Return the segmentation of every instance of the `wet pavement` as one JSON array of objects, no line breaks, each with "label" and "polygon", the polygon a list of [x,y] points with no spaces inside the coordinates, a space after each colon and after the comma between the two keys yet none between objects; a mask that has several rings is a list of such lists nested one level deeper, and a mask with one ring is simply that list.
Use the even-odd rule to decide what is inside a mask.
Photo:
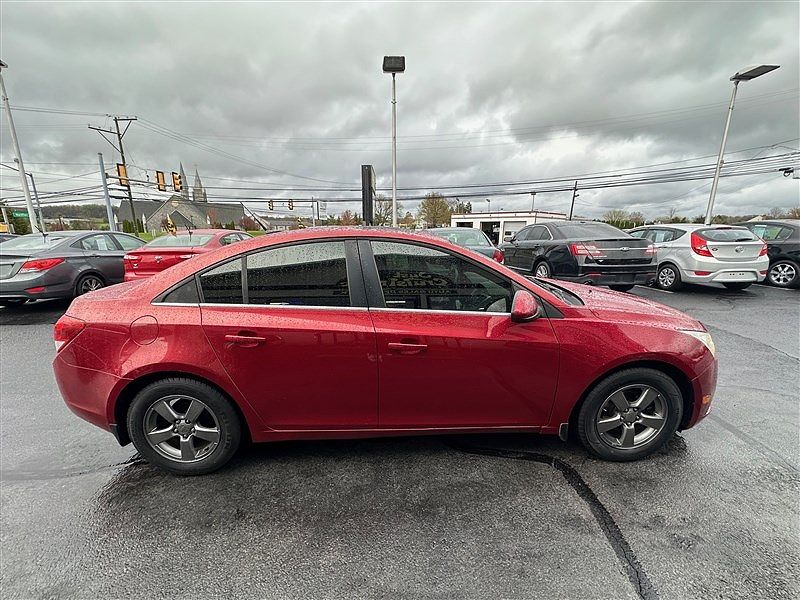
[{"label": "wet pavement", "polygon": [[800,404],[800,292],[754,286],[742,292],[696,287],[674,294],[638,287],[633,292],[678,308],[704,321],[714,336],[720,356],[719,386],[712,415],[697,427],[676,436],[660,454],[638,463],[605,463],[589,457],[578,444],[525,434],[270,444],[245,449],[224,471],[205,477],[183,478],[165,474],[139,461],[131,445],[121,449],[110,435],[73,416],[61,400],[49,366],[53,356],[52,326],[67,304],[43,303],[0,311],[0,585],[4,598],[189,597],[335,598],[396,597],[479,598],[794,598],[800,596],[800,524],[798,520]]}]

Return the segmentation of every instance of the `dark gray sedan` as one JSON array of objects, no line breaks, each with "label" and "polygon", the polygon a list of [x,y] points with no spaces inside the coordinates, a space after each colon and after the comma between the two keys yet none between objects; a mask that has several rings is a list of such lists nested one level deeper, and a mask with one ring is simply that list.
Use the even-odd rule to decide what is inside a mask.
[{"label": "dark gray sedan", "polygon": [[124,275],[123,256],[128,251],[137,249],[145,243],[141,240],[125,233],[89,231],[65,231],[20,236],[0,244],[0,306],[18,305],[34,299],[69,298],[109,285],[122,282]]},{"label": "dark gray sedan", "polygon": [[424,232],[447,240],[459,246],[465,247],[469,249],[484,255],[498,262],[502,263],[504,259],[503,253],[496,247],[492,243],[486,234],[478,229],[467,227],[453,227],[449,228],[441,228],[429,229]]}]

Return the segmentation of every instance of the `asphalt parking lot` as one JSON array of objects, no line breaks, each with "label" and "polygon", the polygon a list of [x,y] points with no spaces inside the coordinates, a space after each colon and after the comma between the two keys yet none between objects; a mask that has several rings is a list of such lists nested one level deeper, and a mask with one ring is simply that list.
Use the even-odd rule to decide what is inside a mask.
[{"label": "asphalt parking lot", "polygon": [[578,444],[527,435],[410,438],[383,440],[281,443],[247,448],[222,472],[199,478],[172,477],[139,461],[131,445],[121,449],[110,435],[73,416],[61,400],[49,365],[53,357],[52,326],[67,304],[39,303],[16,309],[0,309],[0,587],[5,598],[143,597],[378,598],[797,598],[800,594],[800,523],[798,519],[800,402],[800,292],[754,286],[742,292],[696,287],[674,294],[639,287],[632,292],[678,308],[703,321],[714,336],[720,359],[719,384],[711,416],[695,428],[679,434],[655,457],[636,463],[604,463],[589,457]]}]

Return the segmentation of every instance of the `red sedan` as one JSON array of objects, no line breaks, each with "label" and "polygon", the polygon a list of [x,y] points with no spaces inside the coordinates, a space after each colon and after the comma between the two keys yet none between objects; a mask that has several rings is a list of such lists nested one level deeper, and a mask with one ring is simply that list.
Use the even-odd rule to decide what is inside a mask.
[{"label": "red sedan", "polygon": [[257,442],[293,439],[339,438],[461,432],[515,431],[578,436],[591,453],[610,460],[635,460],[658,450],[676,431],[692,427],[709,412],[718,368],[712,339],[700,322],[670,308],[630,295],[584,286],[529,279],[495,262],[436,237],[370,229],[313,228],[257,238],[204,254],[145,280],[125,283],[78,297],[55,326],[55,374],[65,402],[79,416],[113,433],[122,445],[132,441],[143,457],[166,470],[188,474],[208,473],[228,462],[244,438]]},{"label": "red sedan", "polygon": [[244,232],[225,229],[197,229],[189,231],[185,231],[172,235],[163,235],[154,239],[150,242],[123,257],[124,269],[124,280],[129,281],[150,276],[195,256],[252,237]]}]

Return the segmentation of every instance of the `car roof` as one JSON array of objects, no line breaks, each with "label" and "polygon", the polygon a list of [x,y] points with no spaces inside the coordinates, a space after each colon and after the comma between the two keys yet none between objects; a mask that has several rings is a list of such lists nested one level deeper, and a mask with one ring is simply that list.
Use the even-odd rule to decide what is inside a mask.
[{"label": "car roof", "polygon": [[800,219],[772,219],[766,220],[742,222],[735,224],[740,226],[755,225],[763,224],[766,225],[788,225],[798,227],[800,227]]},{"label": "car roof", "polygon": [[660,224],[650,224],[637,227],[631,230],[638,230],[654,228],[670,228],[679,229],[685,231],[693,231],[701,229],[709,229],[743,227],[739,224],[710,224],[710,225],[691,223],[692,224],[682,223],[662,223]]}]

